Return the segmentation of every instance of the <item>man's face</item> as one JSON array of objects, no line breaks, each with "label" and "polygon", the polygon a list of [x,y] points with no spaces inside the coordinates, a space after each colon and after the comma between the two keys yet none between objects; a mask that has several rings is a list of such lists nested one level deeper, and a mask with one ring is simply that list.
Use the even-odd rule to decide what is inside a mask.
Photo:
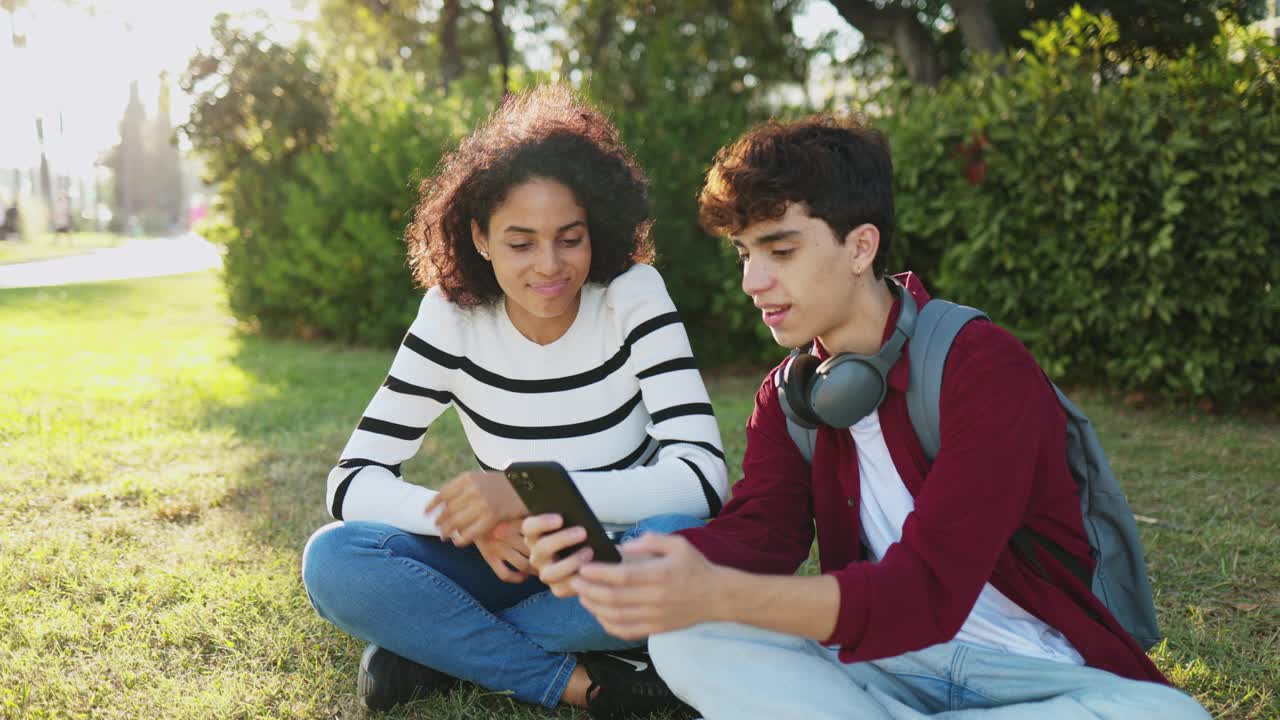
[{"label": "man's face", "polygon": [[825,221],[809,216],[804,204],[790,203],[781,218],[757,222],[744,229],[733,241],[743,265],[742,287],[762,314],[762,320],[769,328],[776,342],[785,347],[800,347],[816,337],[824,337],[850,321],[855,285],[851,270],[855,251],[850,243],[841,244]]}]

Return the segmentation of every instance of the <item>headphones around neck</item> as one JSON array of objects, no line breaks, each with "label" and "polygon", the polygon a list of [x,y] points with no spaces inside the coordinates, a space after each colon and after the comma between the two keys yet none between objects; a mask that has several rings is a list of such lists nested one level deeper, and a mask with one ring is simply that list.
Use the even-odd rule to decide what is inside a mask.
[{"label": "headphones around neck", "polygon": [[814,355],[793,350],[775,380],[783,410],[787,417],[802,427],[812,429],[825,425],[837,428],[848,428],[876,410],[886,395],[888,372],[899,359],[904,346],[914,333],[918,308],[912,295],[895,278],[886,278],[890,288],[901,299],[901,308],[893,334],[875,355],[840,353],[821,361]]}]

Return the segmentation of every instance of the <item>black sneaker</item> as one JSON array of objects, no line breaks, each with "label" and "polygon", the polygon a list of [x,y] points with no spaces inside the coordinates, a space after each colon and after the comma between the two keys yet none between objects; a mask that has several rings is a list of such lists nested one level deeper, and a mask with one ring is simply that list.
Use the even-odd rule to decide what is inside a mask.
[{"label": "black sneaker", "polygon": [[580,660],[591,682],[587,695],[587,706],[590,716],[596,720],[622,720],[647,717],[652,713],[663,713],[672,720],[679,720],[696,717],[696,712],[673,694],[665,682],[659,677],[645,647],[623,651],[585,653]]},{"label": "black sneaker", "polygon": [[380,711],[388,710],[397,705],[445,691],[456,685],[458,681],[450,676],[397,655],[374,644],[369,644],[363,653],[358,674],[357,691],[362,704],[369,710]]}]

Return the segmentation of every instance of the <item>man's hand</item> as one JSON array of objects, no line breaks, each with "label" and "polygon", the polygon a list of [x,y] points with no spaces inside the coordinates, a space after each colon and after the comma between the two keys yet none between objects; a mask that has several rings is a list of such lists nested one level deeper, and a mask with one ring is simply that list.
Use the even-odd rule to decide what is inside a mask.
[{"label": "man's hand", "polygon": [[681,629],[699,623],[724,619],[720,607],[721,571],[684,538],[674,535],[646,534],[621,546],[624,563],[587,563],[568,582],[583,604],[610,634],[623,639],[638,640],[653,634]]},{"label": "man's hand", "polygon": [[563,559],[557,559],[557,554],[563,550],[585,541],[587,532],[583,527],[573,527],[562,530],[563,518],[557,514],[544,514],[525,518],[521,528],[530,550],[529,558],[530,563],[541,579],[557,597],[566,598],[577,594],[569,582],[584,564],[590,561],[593,553],[588,546]]},{"label": "man's hand", "polygon": [[436,523],[441,539],[450,540],[461,547],[477,541],[501,523],[522,518],[529,511],[502,472],[467,472],[458,476],[444,485],[426,507],[424,513],[440,510]]},{"label": "man's hand", "polygon": [[528,579],[531,567],[528,558],[529,551],[516,523],[501,523],[483,537],[475,540],[476,547],[494,572],[501,580],[511,583],[520,583]]}]

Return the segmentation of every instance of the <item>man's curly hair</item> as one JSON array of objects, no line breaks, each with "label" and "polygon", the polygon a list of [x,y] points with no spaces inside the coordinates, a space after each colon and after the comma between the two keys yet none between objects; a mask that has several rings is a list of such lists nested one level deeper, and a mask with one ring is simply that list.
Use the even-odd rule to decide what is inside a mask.
[{"label": "man's curly hair", "polygon": [[494,114],[441,160],[434,174],[420,183],[420,200],[405,234],[409,261],[416,283],[423,288],[439,286],[450,300],[462,306],[476,306],[503,296],[491,264],[480,257],[471,239],[472,219],[487,231],[490,218],[512,189],[531,179],[542,178],[557,181],[569,188],[586,214],[592,254],[588,281],[608,283],[637,262],[649,262],[654,255],[649,235],[651,223],[647,178],[620,141],[617,130],[601,112],[578,100],[570,90],[557,86],[545,86],[508,97]]},{"label": "man's curly hair", "polygon": [[878,227],[881,242],[872,266],[878,278],[886,272],[895,226],[892,164],[887,139],[858,118],[823,114],[792,122],[769,121],[756,126],[716,155],[699,197],[700,224],[711,235],[735,235],[756,222],[781,218],[790,203],[804,203],[810,216],[825,221],[842,245],[849,232],[865,222]]}]

